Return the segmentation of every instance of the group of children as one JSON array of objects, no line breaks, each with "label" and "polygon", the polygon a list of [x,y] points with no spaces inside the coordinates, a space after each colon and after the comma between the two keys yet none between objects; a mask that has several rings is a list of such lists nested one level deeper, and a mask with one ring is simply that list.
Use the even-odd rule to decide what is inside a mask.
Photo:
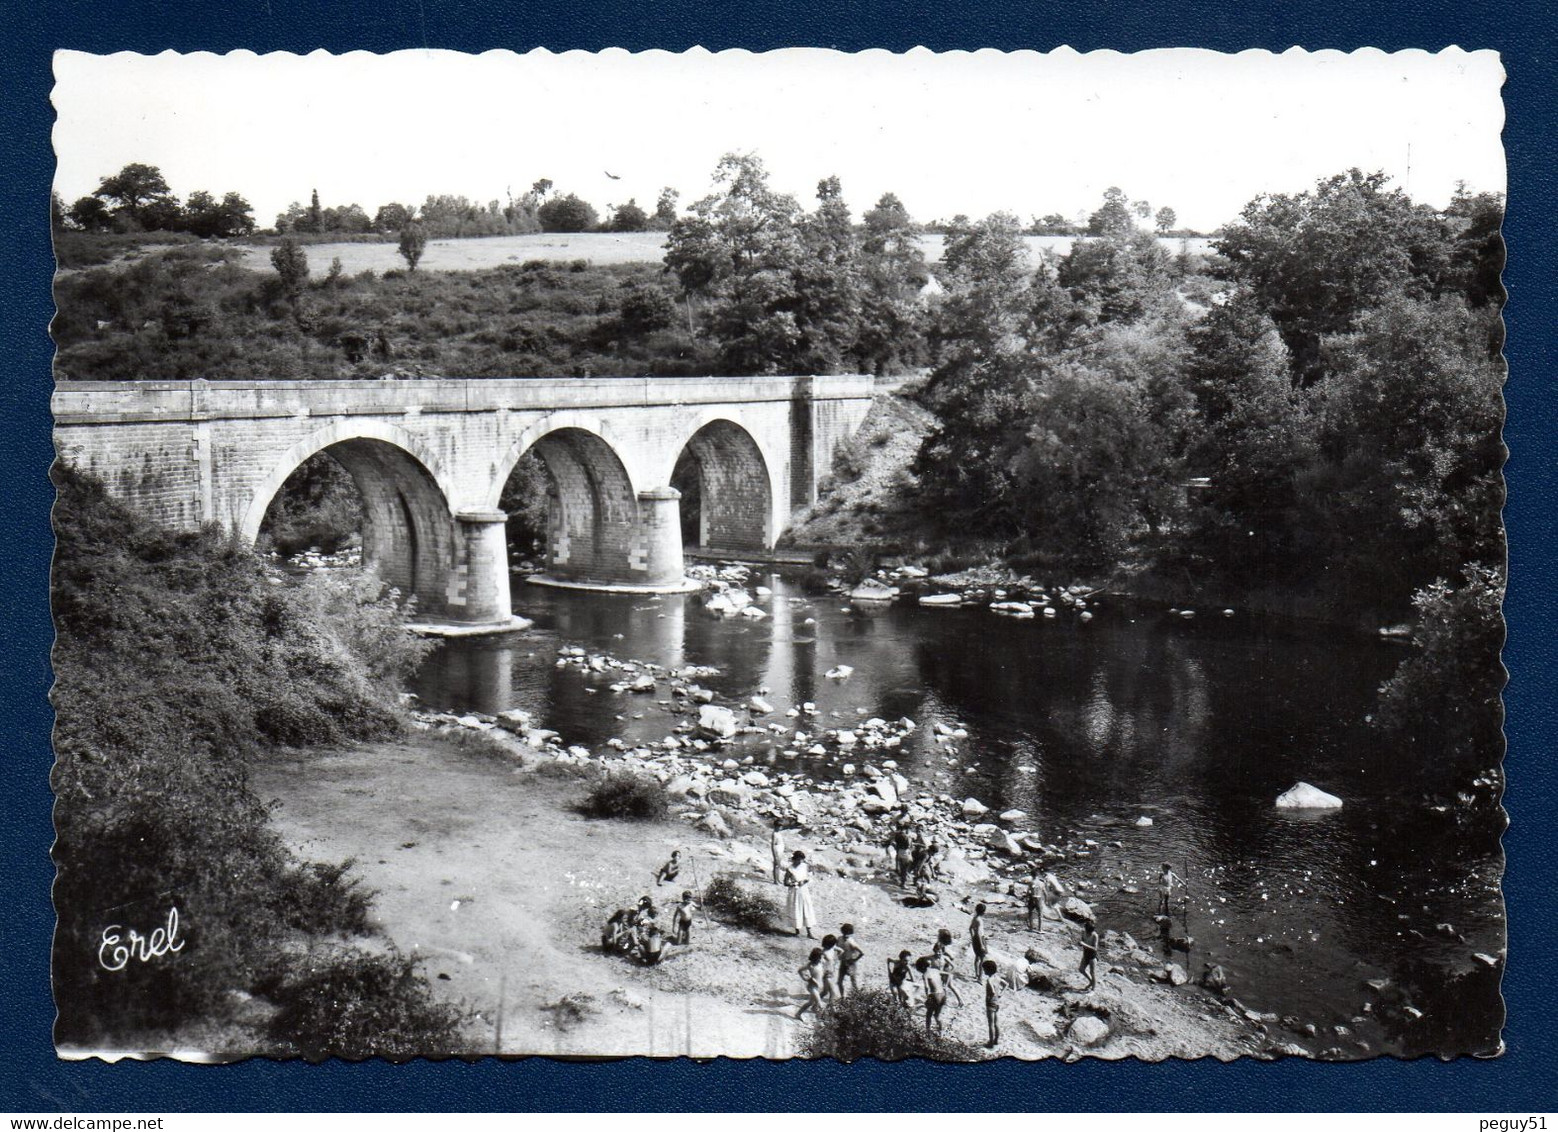
[{"label": "group of children", "polygon": [[[657,965],[662,959],[668,935],[660,925],[658,911],[650,896],[644,895],[634,909],[618,909],[607,919],[600,938],[604,951],[632,956],[645,965]],[[672,908],[669,942],[684,946],[690,945],[695,904],[692,891],[682,891],[680,902]]]},{"label": "group of children", "polygon": [[[923,1006],[927,1033],[943,1031],[943,1011],[949,998],[958,1006],[964,1005],[952,954],[954,939],[950,929],[941,928],[930,954],[911,960],[911,950],[901,950],[896,960],[889,959],[887,966],[888,985],[900,1006],[911,1013]],[[1005,987],[995,960],[988,958],[989,948],[984,926],[985,904],[976,905],[969,927],[970,942],[973,953],[973,975],[983,986],[988,1032],[987,1046],[993,1048],[1000,1040],[999,1013]]]}]

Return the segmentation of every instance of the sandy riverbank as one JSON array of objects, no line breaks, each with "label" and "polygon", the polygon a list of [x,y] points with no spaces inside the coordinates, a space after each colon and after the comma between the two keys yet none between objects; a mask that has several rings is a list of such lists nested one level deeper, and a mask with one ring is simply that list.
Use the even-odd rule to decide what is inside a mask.
[{"label": "sandy riverbank", "polygon": [[[660,968],[643,968],[600,951],[598,935],[607,913],[654,889],[653,870],[677,847],[688,864],[674,890],[706,884],[721,871],[760,879],[767,871],[766,843],[748,804],[716,808],[734,835],[726,839],[694,826],[712,807],[691,793],[658,824],[587,819],[574,810],[592,769],[555,742],[493,731],[484,742],[461,744],[425,731],[395,742],[274,759],[255,772],[260,794],[279,803],[274,820],[283,837],[305,857],[330,861],[353,856],[376,897],[379,928],[402,950],[419,956],[437,994],[470,1007],[475,1048],[513,1054],[787,1057],[795,1053],[802,1026],[791,1017],[802,999],[795,971],[811,941],[700,921],[691,948],[672,948]],[[1202,988],[1159,983],[1164,957],[1108,935],[1095,993],[1079,992],[1077,926],[1051,920],[1040,935],[1026,931],[1017,902],[1008,896],[988,917],[996,951],[1016,961],[1034,947],[1057,984],[1053,991],[1020,990],[1008,994],[999,1056],[1229,1057],[1275,1049],[1280,1043]],[[807,850],[815,862],[814,902],[825,930],[850,920],[867,955],[861,969],[867,982],[885,986],[884,959],[902,948],[926,954],[941,926],[954,931],[960,971],[970,970],[966,909],[975,897],[1001,896],[1006,885],[979,861],[959,852],[939,907],[906,908],[884,869],[879,838],[826,820],[825,807],[838,801],[821,796],[817,817],[796,820],[789,843]],[[986,1028],[975,985],[962,987],[969,1003],[949,1018],[950,1035],[982,1044]],[[1109,1033],[1093,1046],[1082,1046],[1069,1027],[1082,1014],[1103,1018]],[[663,778],[696,777],[674,763],[660,768]],[[612,760],[650,761],[606,751]],[[656,896],[669,905],[672,887]]]}]

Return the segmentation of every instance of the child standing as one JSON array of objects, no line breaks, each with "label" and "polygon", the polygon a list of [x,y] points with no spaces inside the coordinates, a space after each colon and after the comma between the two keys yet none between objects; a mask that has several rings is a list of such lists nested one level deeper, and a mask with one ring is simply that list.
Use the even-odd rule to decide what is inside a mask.
[{"label": "child standing", "polygon": [[988,1047],[993,1048],[999,1043],[999,1025],[998,1018],[1003,987],[1001,980],[997,976],[999,968],[995,961],[987,959],[981,964],[984,976],[985,997],[988,1031]]},{"label": "child standing", "polygon": [[859,991],[855,969],[856,965],[865,952],[854,942],[854,926],[847,923],[841,926],[839,944],[839,962],[837,978],[838,992],[841,997],[845,992],[845,980],[849,981],[852,990]]},{"label": "child standing", "polygon": [[1082,955],[1078,970],[1088,977],[1088,991],[1096,988],[1096,965],[1099,942],[1099,936],[1095,921],[1087,920],[1084,925],[1084,932],[1080,940]]},{"label": "child standing", "polygon": [[803,1003],[795,1016],[797,1020],[810,1010],[815,1014],[820,1014],[823,1008],[823,1003],[820,996],[823,976],[823,954],[821,948],[813,948],[807,962],[797,970],[805,986],[808,997],[807,1002]]},{"label": "child standing", "polygon": [[942,1028],[942,1013],[946,1000],[945,981],[944,976],[940,969],[931,963],[928,957],[921,957],[916,962],[915,967],[920,973],[925,993],[926,1023],[927,1035],[931,1032],[933,1025],[938,1034]]},{"label": "child standing", "polygon": [[889,961],[888,968],[889,987],[899,1004],[906,1010],[912,1010],[910,950],[902,950],[896,961]]},{"label": "child standing", "polygon": [[838,973],[841,954],[836,936],[828,934],[822,938],[821,946],[823,969],[823,981],[821,991],[824,1000],[830,1002],[836,999],[838,992],[837,987]]},{"label": "child standing", "polygon": [[680,902],[673,912],[672,925],[674,942],[680,945],[690,945],[691,931],[693,920],[693,896],[691,891],[684,891]]},{"label": "child standing", "polygon": [[979,978],[988,950],[987,942],[984,931],[984,915],[987,909],[983,902],[976,904],[969,926],[969,930],[974,960],[974,977]]}]

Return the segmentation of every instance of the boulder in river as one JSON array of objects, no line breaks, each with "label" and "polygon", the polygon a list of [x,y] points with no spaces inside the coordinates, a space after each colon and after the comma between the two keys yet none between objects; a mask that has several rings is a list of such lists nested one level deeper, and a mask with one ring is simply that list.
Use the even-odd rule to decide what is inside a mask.
[{"label": "boulder in river", "polygon": [[891,586],[873,577],[868,577],[850,591],[849,596],[852,601],[859,602],[883,602],[890,601],[897,597],[900,591],[897,587]]},{"label": "boulder in river", "polygon": [[978,817],[988,813],[988,807],[976,799],[970,797],[964,800],[961,807],[962,814],[966,817]]},{"label": "boulder in river", "polygon": [[852,666],[842,664],[829,669],[825,674],[825,678],[832,679],[846,679],[852,674],[854,670]]},{"label": "boulder in river", "polygon": [[734,714],[730,709],[718,705],[706,704],[700,707],[697,728],[699,733],[708,737],[719,739],[730,739],[736,734],[737,724]]},{"label": "boulder in river", "polygon": [[1344,805],[1342,799],[1318,789],[1307,782],[1300,781],[1291,788],[1277,797],[1275,804],[1279,809],[1318,810],[1339,809]]},{"label": "boulder in river", "polygon": [[748,702],[748,709],[755,714],[771,714],[774,710],[773,705],[764,698],[757,696],[753,696]]},{"label": "boulder in river", "polygon": [[1137,827],[1144,828],[1151,827],[1154,823],[1152,818],[1144,815],[1139,817],[1134,823]]}]

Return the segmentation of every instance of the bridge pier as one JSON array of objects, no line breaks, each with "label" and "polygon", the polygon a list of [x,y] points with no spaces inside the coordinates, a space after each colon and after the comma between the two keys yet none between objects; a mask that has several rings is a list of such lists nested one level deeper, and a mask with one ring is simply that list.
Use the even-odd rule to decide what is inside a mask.
[{"label": "bridge pier", "polygon": [[496,507],[461,511],[455,516],[459,545],[464,561],[455,565],[448,582],[446,600],[448,619],[458,625],[508,627],[513,623],[506,541],[506,513]]},{"label": "bridge pier", "polygon": [[[685,580],[679,504],[681,493],[673,487],[666,486],[638,492],[639,520],[642,542],[633,549],[636,560],[642,552],[643,584],[648,587],[682,586]],[[635,560],[632,564],[637,569],[641,563]]]}]

